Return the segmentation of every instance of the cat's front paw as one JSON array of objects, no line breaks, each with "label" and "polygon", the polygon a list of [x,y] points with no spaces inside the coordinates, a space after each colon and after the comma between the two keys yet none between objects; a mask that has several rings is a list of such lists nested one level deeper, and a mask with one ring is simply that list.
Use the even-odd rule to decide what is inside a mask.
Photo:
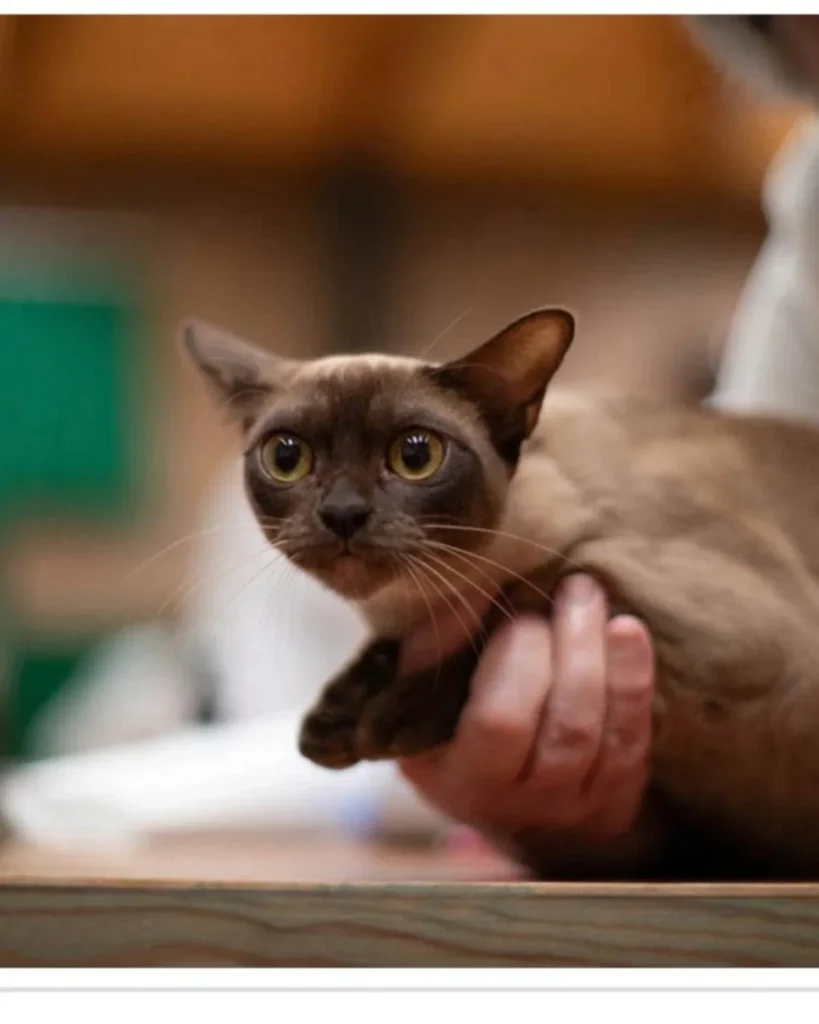
[{"label": "cat's front paw", "polygon": [[425,699],[424,693],[408,689],[403,694],[391,693],[374,701],[365,709],[357,728],[356,747],[362,760],[379,760],[416,756],[449,742],[454,735],[458,714],[448,703]]},{"label": "cat's front paw", "polygon": [[361,760],[357,746],[357,720],[353,715],[340,716],[320,703],[303,721],[299,737],[299,750],[302,755],[319,766],[334,769],[341,769],[350,767]]},{"label": "cat's front paw", "polygon": [[399,657],[399,643],[391,640],[383,640],[372,643],[358,660],[327,687],[317,703],[303,721],[299,739],[299,749],[302,755],[320,766],[335,769],[347,768],[368,756],[359,749],[359,724],[369,703],[385,691],[394,680]]}]

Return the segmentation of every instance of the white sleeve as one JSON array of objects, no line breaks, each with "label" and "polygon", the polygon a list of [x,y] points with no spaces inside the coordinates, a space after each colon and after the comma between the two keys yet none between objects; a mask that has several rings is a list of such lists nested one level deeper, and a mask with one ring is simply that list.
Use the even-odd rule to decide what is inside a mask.
[{"label": "white sleeve", "polygon": [[735,411],[766,411],[794,417],[819,420],[819,121],[812,121],[783,148],[766,181],[765,200],[770,226],[769,234],[740,297],[711,404]]}]

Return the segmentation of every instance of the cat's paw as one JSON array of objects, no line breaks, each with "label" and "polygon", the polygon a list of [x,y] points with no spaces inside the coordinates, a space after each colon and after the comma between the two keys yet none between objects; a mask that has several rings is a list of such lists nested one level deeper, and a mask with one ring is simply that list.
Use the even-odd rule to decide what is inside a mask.
[{"label": "cat's paw", "polygon": [[309,760],[320,766],[333,769],[341,769],[350,767],[361,760],[357,746],[357,721],[354,715],[340,716],[335,709],[328,708],[321,703],[307,715],[302,724],[298,744],[300,753]]},{"label": "cat's paw", "polygon": [[303,756],[321,766],[336,769],[349,767],[365,758],[358,745],[358,727],[369,703],[377,699],[394,681],[401,646],[394,640],[380,640],[370,645],[356,662],[326,688],[318,702],[303,721],[299,739],[299,749]]},{"label": "cat's paw", "polygon": [[409,695],[403,700],[390,693],[389,698],[374,701],[365,709],[358,726],[356,737],[356,747],[361,759],[370,760],[392,759],[419,755],[450,741],[454,734],[457,717],[448,714],[428,701],[417,699],[417,695]]}]

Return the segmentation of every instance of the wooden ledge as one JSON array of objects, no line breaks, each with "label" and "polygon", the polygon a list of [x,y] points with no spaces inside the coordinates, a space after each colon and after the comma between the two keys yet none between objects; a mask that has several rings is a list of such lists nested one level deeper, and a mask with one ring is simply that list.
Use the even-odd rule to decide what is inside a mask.
[{"label": "wooden ledge", "polygon": [[39,884],[28,881],[0,885],[0,965],[41,967],[208,966],[397,967],[642,966],[819,967],[819,887],[815,885],[751,886],[568,885],[517,883],[311,883],[278,885],[151,882]]},{"label": "wooden ledge", "polygon": [[416,850],[347,841],[286,841],[280,837],[239,834],[161,839],[137,850],[56,852],[10,843],[0,846],[0,967],[257,966],[356,967],[679,966],[819,966],[819,884],[710,885],[540,884],[518,881],[513,866],[486,853]]}]

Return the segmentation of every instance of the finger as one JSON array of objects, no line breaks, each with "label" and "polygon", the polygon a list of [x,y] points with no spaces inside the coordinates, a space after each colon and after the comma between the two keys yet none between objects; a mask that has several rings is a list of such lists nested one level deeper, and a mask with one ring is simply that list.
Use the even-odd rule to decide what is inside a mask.
[{"label": "finger", "polygon": [[441,768],[445,748],[439,748],[411,757],[398,758],[397,766],[402,775],[431,802],[436,806],[440,804],[446,788],[446,777]]},{"label": "finger", "polygon": [[459,820],[471,820],[484,809],[493,818],[502,817],[507,808],[493,808],[493,802],[507,802],[509,794],[499,797],[497,793],[508,789],[532,755],[532,748],[551,676],[551,632],[547,621],[529,616],[522,616],[497,630],[490,638],[471,683],[469,698],[462,713],[456,734],[451,743],[414,757],[401,759],[398,764],[400,772],[431,803]]},{"label": "finger", "polygon": [[650,636],[644,624],[631,616],[619,616],[606,626],[607,668],[607,706],[598,764],[589,782],[588,797],[595,808],[593,826],[602,833],[612,834],[627,830],[635,817],[648,779],[651,742],[651,710],[654,680],[654,659]]},{"label": "finger", "polygon": [[603,589],[591,578],[583,574],[568,578],[558,592],[554,619],[554,678],[540,728],[535,757],[530,771],[529,782],[536,788],[580,790],[598,755],[603,730],[606,696],[606,664],[605,635],[607,604]]},{"label": "finger", "polygon": [[403,641],[398,672],[401,677],[439,663],[469,643],[472,635],[481,631],[481,617],[490,605],[489,599],[481,594],[471,592],[463,596],[463,603],[457,609],[438,607],[418,624]]},{"label": "finger", "polygon": [[472,680],[470,696],[462,713],[456,734],[446,756],[447,768],[501,783],[514,782],[530,758],[543,708],[551,682],[552,642],[550,625],[542,618],[523,614],[513,622],[506,624],[491,637]]},{"label": "finger", "polygon": [[500,629],[491,637],[472,682],[471,692],[452,742],[438,752],[438,756],[414,758],[402,763],[401,769],[405,776],[433,802],[462,821],[488,816],[494,820],[503,818],[508,811],[518,774],[530,758],[544,699],[550,681],[551,639],[549,625],[543,620],[530,616],[523,616]]}]

